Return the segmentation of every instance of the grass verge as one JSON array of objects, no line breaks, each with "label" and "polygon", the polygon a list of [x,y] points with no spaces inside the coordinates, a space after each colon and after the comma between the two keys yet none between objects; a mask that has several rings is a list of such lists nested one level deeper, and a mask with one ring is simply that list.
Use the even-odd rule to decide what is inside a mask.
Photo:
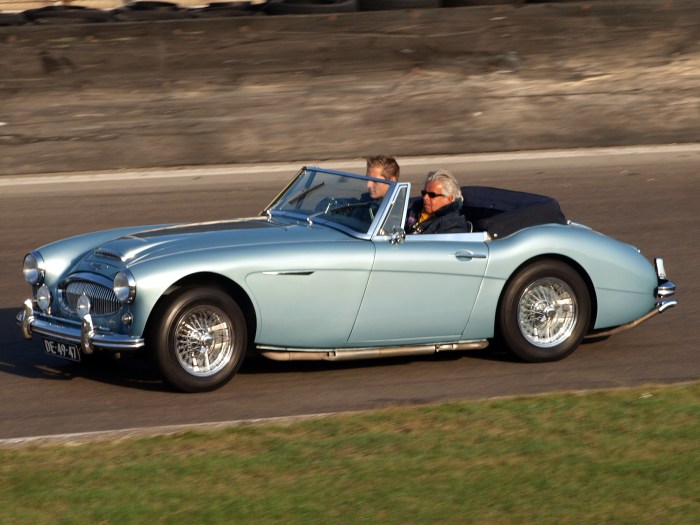
[{"label": "grass verge", "polygon": [[0,449],[0,524],[165,523],[172,524],[241,523],[380,523],[384,524],[433,523],[520,524],[526,523],[587,524],[700,524],[700,383],[683,385],[580,394],[568,394],[381,410],[358,415],[343,415],[285,425],[271,424],[114,442],[94,442],[75,446],[55,445]]}]

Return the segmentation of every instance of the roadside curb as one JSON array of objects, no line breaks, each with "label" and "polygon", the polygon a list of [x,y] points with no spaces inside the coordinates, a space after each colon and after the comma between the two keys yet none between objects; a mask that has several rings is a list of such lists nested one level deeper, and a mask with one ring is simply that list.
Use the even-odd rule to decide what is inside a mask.
[{"label": "roadside curb", "polygon": [[301,422],[318,420],[328,418],[369,414],[383,410],[419,408],[453,403],[510,400],[526,398],[536,398],[560,395],[587,395],[611,391],[643,392],[641,396],[648,397],[654,394],[643,391],[668,387],[680,387],[695,384],[699,381],[683,381],[664,384],[644,384],[626,387],[620,387],[536,393],[518,394],[477,399],[459,400],[421,404],[399,404],[375,409],[334,412],[263,418],[256,418],[206,423],[170,425],[101,431],[0,439],[0,449],[14,449],[35,446],[51,446],[55,445],[76,446],[107,441],[116,442],[133,439],[141,439],[179,435],[190,432],[223,430],[260,425],[289,425]]},{"label": "roadside curb", "polygon": [[[0,177],[0,187],[37,185],[55,183],[59,181],[66,183],[77,183],[157,179],[190,178],[196,177],[250,175],[276,173],[293,173],[304,165],[321,165],[329,168],[362,172],[364,168],[364,159],[359,157],[354,159],[347,158],[341,159],[311,160],[296,162],[287,162],[201,166],[184,166],[168,168],[147,168],[135,170],[108,170],[43,173]],[[700,143],[690,142],[681,144],[665,144],[637,146],[533,150],[506,152],[478,153],[432,156],[401,156],[400,161],[402,166],[424,165],[434,157],[442,164],[460,162],[467,159],[474,164],[504,161],[517,158],[522,160],[594,157],[601,155],[627,155],[653,153],[658,154],[680,154],[700,152]]]}]

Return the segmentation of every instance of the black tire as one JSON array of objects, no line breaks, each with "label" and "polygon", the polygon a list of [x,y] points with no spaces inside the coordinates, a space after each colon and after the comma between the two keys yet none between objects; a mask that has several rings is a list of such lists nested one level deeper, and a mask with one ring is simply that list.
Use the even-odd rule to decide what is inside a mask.
[{"label": "black tire", "polygon": [[146,342],[155,361],[165,380],[175,388],[184,392],[200,392],[214,390],[224,385],[235,375],[245,355],[247,346],[247,327],[243,313],[235,301],[226,293],[214,288],[187,287],[169,297],[154,313],[155,321],[149,330]]},{"label": "black tire", "polygon": [[506,5],[510,4],[513,5],[518,5],[522,4],[526,2],[526,0],[442,0],[442,7],[454,7],[477,6],[483,6]]},{"label": "black tire", "polygon": [[271,15],[311,14],[337,13],[355,12],[358,10],[357,5],[357,0],[272,0],[265,4],[264,12]]},{"label": "black tire", "polygon": [[241,17],[254,16],[260,14],[261,9],[247,1],[241,2],[217,2],[211,3],[204,7],[190,9],[191,15],[195,18],[211,18],[234,17]]},{"label": "black tire", "polygon": [[112,17],[111,12],[98,9],[86,8],[81,6],[59,5],[25,10],[23,15],[26,19],[38,24],[53,24],[51,25],[68,24],[95,23],[112,21]]},{"label": "black tire", "polygon": [[153,21],[191,19],[193,17],[189,10],[181,10],[175,11],[154,9],[154,10],[126,10],[117,9],[112,12],[113,19],[117,22]]},{"label": "black tire", "polygon": [[125,22],[134,21],[148,21],[175,20],[192,18],[192,14],[190,10],[181,8],[175,3],[164,1],[152,0],[131,2],[124,7],[113,9],[112,14],[115,21],[121,21]]},{"label": "black tire", "polygon": [[55,5],[49,6],[24,10],[22,15],[27,19],[33,21],[39,18],[44,18],[52,16],[68,16],[82,13],[87,9],[81,6],[61,5]]},{"label": "black tire", "polygon": [[30,21],[21,13],[0,13],[0,27],[5,26],[15,26],[27,24]]},{"label": "black tire", "polygon": [[359,0],[359,11],[374,11],[385,10],[408,9],[435,8],[441,7],[441,0]]},{"label": "black tire", "polygon": [[177,3],[155,0],[144,0],[142,1],[138,1],[132,2],[126,5],[125,8],[135,11],[152,11],[154,10],[177,11],[181,9]]},{"label": "black tire", "polygon": [[529,362],[544,362],[560,360],[577,349],[588,329],[591,315],[591,301],[588,287],[577,271],[565,263],[554,260],[541,260],[522,269],[514,275],[507,284],[499,306],[497,327],[499,335],[506,347],[523,360]]}]

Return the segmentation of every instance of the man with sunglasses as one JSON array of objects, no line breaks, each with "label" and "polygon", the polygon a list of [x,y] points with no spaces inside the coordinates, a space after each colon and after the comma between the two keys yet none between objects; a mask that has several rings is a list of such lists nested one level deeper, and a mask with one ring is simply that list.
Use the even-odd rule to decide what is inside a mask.
[{"label": "man with sunglasses", "polygon": [[463,200],[458,182],[453,174],[449,170],[440,169],[433,172],[428,173],[421,195],[422,199],[416,201],[409,211],[406,227],[406,233],[413,234],[438,233],[463,233],[472,231],[472,225],[461,212]]}]

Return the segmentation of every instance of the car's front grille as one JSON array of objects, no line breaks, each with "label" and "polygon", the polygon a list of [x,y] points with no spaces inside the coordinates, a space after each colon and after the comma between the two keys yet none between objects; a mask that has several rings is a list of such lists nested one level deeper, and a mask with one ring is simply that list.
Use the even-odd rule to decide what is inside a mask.
[{"label": "car's front grille", "polygon": [[79,280],[69,282],[63,290],[62,297],[64,306],[72,312],[77,314],[77,301],[84,293],[89,300],[91,305],[90,313],[95,316],[108,315],[118,312],[121,308],[121,304],[116,297],[112,289],[97,283],[86,281]]}]

